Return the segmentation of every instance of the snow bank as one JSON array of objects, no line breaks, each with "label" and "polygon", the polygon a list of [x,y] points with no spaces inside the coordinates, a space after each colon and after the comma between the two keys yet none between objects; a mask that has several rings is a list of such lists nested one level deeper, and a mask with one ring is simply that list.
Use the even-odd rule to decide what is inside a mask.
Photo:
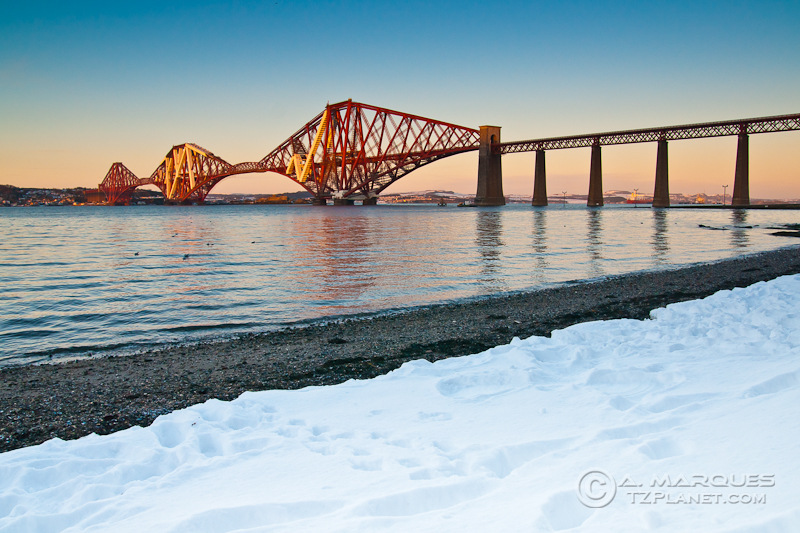
[{"label": "snow bank", "polygon": [[232,402],[211,401],[158,418],[152,426],[67,442],[57,440],[0,455],[0,531],[8,531],[472,531],[800,531],[800,319],[798,307],[800,276],[792,276],[653,311],[651,321],[619,320],[581,324],[553,333],[552,338],[533,337],[470,356],[436,362],[415,361],[381,378],[300,390],[247,393]]}]

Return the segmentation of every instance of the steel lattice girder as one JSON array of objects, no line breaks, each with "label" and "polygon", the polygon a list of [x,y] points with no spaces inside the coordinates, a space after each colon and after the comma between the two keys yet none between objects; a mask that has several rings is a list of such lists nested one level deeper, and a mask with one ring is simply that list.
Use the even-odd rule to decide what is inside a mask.
[{"label": "steel lattice girder", "polygon": [[120,162],[114,162],[110,168],[104,179],[101,183],[98,188],[106,195],[107,203],[112,204],[121,203],[128,203],[135,188],[141,185],[141,180],[130,171],[125,165]]},{"label": "steel lattice girder", "polygon": [[[331,105],[259,162],[264,171],[273,171],[288,175],[318,197],[340,196],[345,198],[353,194],[376,195],[396,180],[417,168],[444,157],[477,149],[479,145],[479,131],[474,129],[350,101]],[[299,154],[303,162],[311,161],[311,180],[301,181],[298,174],[288,172],[292,158]]]},{"label": "steel lattice girder", "polygon": [[162,162],[156,169],[147,181],[158,186],[162,191],[166,199],[172,201],[185,202],[192,198],[202,202],[210,190],[217,182],[233,173],[234,166],[205,149],[193,143],[186,143],[181,145],[176,145],[167,153]]},{"label": "steel lattice girder", "polygon": [[731,121],[632,130],[564,137],[509,142],[493,145],[493,151],[503,154],[557,149],[587,147],[595,145],[610,145],[649,142],[661,140],[676,140],[738,135],[742,133],[750,134],[800,130],[800,114],[746,119]]}]

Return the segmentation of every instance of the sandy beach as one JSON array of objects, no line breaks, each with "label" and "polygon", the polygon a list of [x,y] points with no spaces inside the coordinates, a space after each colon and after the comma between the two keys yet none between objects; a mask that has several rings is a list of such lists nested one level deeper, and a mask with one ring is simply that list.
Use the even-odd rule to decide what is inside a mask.
[{"label": "sandy beach", "polygon": [[666,271],[636,273],[597,281],[569,283],[553,288],[400,312],[388,315],[293,328],[226,341],[174,347],[128,356],[98,358],[62,363],[0,369],[0,452],[32,445],[57,437],[71,440],[91,433],[106,434],[136,425],[148,426],[157,416],[214,398],[230,400],[249,390],[291,389],[373,377],[399,367],[405,361],[424,358],[430,361],[480,352],[518,337],[547,336],[552,331],[580,322],[621,318],[645,319],[651,310],[671,303],[705,297],[716,292],[800,272],[800,247],[794,246],[779,250]]}]

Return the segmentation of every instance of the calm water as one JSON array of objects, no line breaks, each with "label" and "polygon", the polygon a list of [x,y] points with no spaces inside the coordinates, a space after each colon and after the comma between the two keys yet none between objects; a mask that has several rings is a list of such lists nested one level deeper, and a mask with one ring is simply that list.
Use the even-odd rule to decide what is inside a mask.
[{"label": "calm water", "polygon": [[588,209],[581,205],[534,208],[524,205],[476,209],[430,206],[359,207],[265,206],[38,207],[0,209],[0,366],[114,351],[128,351],[168,342],[187,341],[274,329],[290,323],[482,296],[569,281],[717,259],[795,244],[791,240],[769,235],[769,226],[797,222],[797,211],[656,210],[632,206]]}]

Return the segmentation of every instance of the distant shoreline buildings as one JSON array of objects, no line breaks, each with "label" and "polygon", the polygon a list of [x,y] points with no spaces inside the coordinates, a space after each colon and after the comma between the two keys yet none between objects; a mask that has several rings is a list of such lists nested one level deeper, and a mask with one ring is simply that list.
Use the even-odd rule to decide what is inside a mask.
[{"label": "distant shoreline buildings", "polygon": [[[0,185],[0,207],[37,206],[103,205],[106,201],[103,193],[97,189],[81,188],[60,189],[56,188],[24,188],[8,185]],[[313,196],[305,191],[276,194],[209,194],[205,203],[212,205],[268,204],[310,204]],[[379,204],[469,204],[474,198],[474,194],[465,194],[442,190],[426,190],[422,191],[384,194],[379,197]],[[671,205],[730,205],[732,196],[719,194],[711,195],[700,193],[688,195],[674,193],[670,195]],[[636,204],[651,205],[653,196],[626,190],[611,190],[604,193],[604,203],[609,205],[620,204]],[[160,191],[137,189],[131,201],[132,205],[156,205],[164,203],[164,198]],[[549,203],[557,205],[566,203],[575,204],[587,202],[587,195],[575,194],[551,195],[548,199]],[[800,204],[800,199],[751,199],[751,205],[782,204]],[[506,196],[507,203],[518,204],[530,204],[532,196],[511,194]]]}]

